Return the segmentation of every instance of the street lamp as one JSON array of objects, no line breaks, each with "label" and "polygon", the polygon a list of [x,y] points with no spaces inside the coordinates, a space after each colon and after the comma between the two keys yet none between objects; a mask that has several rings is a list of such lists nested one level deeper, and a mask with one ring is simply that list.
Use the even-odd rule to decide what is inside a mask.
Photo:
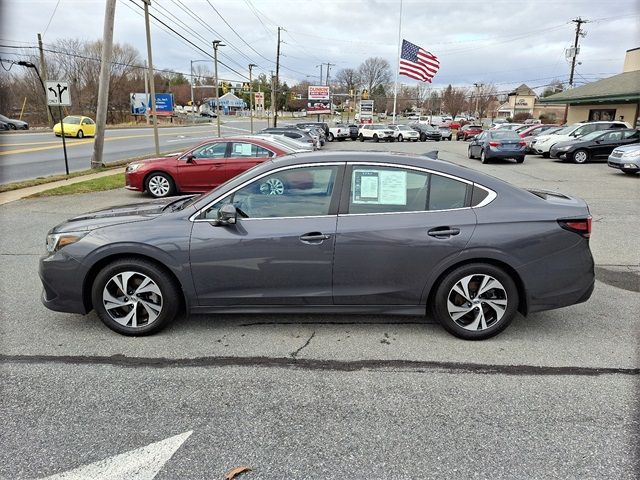
[{"label": "street lamp", "polygon": [[249,90],[250,98],[250,133],[253,134],[253,101],[252,80],[252,69],[253,67],[257,67],[257,65],[252,63],[248,65],[249,71],[249,80],[250,92]]},{"label": "street lamp", "polygon": [[211,43],[213,43],[214,54],[215,74],[216,103],[217,132],[218,137],[222,136],[221,135],[220,112],[219,106],[218,77],[218,67],[217,52],[218,48],[226,44],[222,44],[220,40],[215,40]]},{"label": "street lamp", "polygon": [[211,60],[202,59],[204,60],[190,60],[190,74],[191,96],[191,105],[192,123],[195,123],[195,112],[193,111],[194,103],[194,89],[193,82],[194,84],[193,64],[199,62],[208,62]]}]

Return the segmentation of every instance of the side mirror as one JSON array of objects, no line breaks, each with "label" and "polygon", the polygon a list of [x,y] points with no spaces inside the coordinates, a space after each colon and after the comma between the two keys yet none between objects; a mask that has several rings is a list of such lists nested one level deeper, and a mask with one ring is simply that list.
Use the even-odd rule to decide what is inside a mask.
[{"label": "side mirror", "polygon": [[194,155],[190,153],[185,158],[186,162],[189,163],[193,163],[194,159]]},{"label": "side mirror", "polygon": [[225,226],[232,225],[236,224],[237,218],[237,211],[234,205],[230,204],[224,204],[218,211],[218,218],[215,224],[219,226]]}]

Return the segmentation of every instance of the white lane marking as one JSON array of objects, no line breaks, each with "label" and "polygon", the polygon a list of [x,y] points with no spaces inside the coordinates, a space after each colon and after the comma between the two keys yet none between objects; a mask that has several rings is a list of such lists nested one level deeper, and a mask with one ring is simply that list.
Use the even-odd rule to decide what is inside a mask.
[{"label": "white lane marking", "polygon": [[165,143],[170,143],[181,142],[183,143],[187,141],[195,140],[208,139],[215,138],[212,133],[212,135],[200,137],[196,137],[182,138],[177,139],[165,140]]},{"label": "white lane marking", "polygon": [[220,126],[223,128],[235,130],[246,132],[249,132],[250,130],[250,129],[234,127],[232,127],[225,125]]},{"label": "white lane marking", "polygon": [[112,480],[128,479],[145,480],[152,480],[167,462],[193,432],[189,431],[149,445],[65,472],[46,477],[42,480],[84,480],[89,479]]}]

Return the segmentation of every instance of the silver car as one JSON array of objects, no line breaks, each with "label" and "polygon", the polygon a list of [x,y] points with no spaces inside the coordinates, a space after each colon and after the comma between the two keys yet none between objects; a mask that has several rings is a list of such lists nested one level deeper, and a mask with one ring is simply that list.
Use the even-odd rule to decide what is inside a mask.
[{"label": "silver car", "polygon": [[610,167],[622,170],[624,173],[632,175],[640,172],[640,144],[634,144],[622,146],[615,148],[609,156],[607,162],[609,167]]}]

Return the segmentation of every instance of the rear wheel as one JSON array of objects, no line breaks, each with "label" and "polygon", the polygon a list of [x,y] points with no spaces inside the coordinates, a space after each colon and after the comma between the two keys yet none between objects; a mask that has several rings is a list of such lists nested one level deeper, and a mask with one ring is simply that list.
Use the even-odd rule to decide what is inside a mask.
[{"label": "rear wheel", "polygon": [[487,164],[489,160],[486,156],[484,149],[481,151],[480,157],[481,163],[486,164]]},{"label": "rear wheel", "polygon": [[333,133],[329,133],[328,137],[327,135],[327,139],[329,142],[333,142],[334,141],[334,137]]},{"label": "rear wheel", "polygon": [[573,153],[573,159],[574,163],[582,164],[586,163],[589,159],[589,152],[583,149],[580,149]]},{"label": "rear wheel", "polygon": [[525,157],[523,156],[519,157],[515,157],[517,158],[515,159],[517,163],[523,163],[525,159]]},{"label": "rear wheel", "polygon": [[374,142],[378,143],[379,142],[379,138],[375,133],[373,137]]},{"label": "rear wheel", "polygon": [[468,158],[470,159],[474,159],[474,157],[472,153],[471,147],[469,147],[468,150]]},{"label": "rear wheel", "polygon": [[459,267],[445,276],[439,284],[433,297],[432,312],[436,320],[448,331],[457,337],[469,340],[480,340],[489,338],[501,332],[512,322],[515,317],[519,300],[517,288],[512,278],[503,270],[490,264],[477,263]]},{"label": "rear wheel", "polygon": [[545,158],[550,158],[550,153],[548,152],[544,152],[543,154],[542,152],[542,157]]},{"label": "rear wheel", "polygon": [[156,172],[149,175],[146,181],[146,189],[153,198],[161,198],[169,196],[175,192],[175,185],[173,179],[167,174],[159,172]]},{"label": "rear wheel", "polygon": [[422,133],[424,134],[421,134],[419,139],[420,139],[421,142],[425,142],[426,140],[426,134]]},{"label": "rear wheel", "polygon": [[110,263],[98,273],[92,287],[92,302],[97,314],[106,326],[119,333],[132,336],[145,335],[155,333],[175,318],[179,310],[181,294],[178,287],[169,274],[153,263],[135,258],[126,258]]},{"label": "rear wheel", "polygon": [[403,140],[403,135],[401,134],[399,134],[397,138],[397,139],[399,142],[403,142],[404,138]]},{"label": "rear wheel", "polygon": [[359,140],[362,142],[364,142],[364,138],[362,134],[359,134]]}]

